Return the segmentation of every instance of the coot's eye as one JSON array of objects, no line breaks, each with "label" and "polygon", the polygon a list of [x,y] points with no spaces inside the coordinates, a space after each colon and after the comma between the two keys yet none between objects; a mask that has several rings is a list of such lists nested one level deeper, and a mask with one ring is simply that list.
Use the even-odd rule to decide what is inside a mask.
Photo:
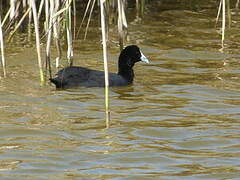
[{"label": "coot's eye", "polygon": [[141,53],[138,51],[137,50],[136,55],[137,57],[141,57]]}]

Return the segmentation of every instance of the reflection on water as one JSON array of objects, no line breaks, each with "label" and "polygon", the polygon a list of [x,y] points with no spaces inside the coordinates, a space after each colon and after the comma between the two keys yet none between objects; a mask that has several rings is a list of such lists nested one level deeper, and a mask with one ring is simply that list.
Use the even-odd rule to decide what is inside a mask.
[{"label": "reflection on water", "polygon": [[[16,53],[8,53],[9,65],[9,79],[0,79],[0,161],[1,179],[43,179],[177,179],[238,179],[240,175],[239,126],[240,120],[239,61],[240,55],[236,47],[239,37],[230,39],[225,53],[219,53],[220,37],[213,28],[215,16],[210,8],[204,4],[198,12],[179,10],[172,4],[168,6],[159,13],[155,6],[149,8],[152,12],[139,22],[130,22],[129,28],[129,44],[138,43],[151,61],[148,65],[139,63],[135,67],[135,82],[133,86],[114,88],[110,88],[112,125],[110,129],[105,129],[104,110],[104,89],[98,88],[83,88],[61,91],[55,91],[53,86],[39,87],[35,53],[30,48],[22,51],[17,47],[16,52],[11,46],[7,51]],[[94,43],[98,40],[92,33],[90,42],[81,43],[76,53],[76,64],[98,69],[102,68],[100,44]],[[110,70],[116,71],[117,48],[114,43],[115,48],[111,50]],[[237,25],[233,25],[231,36],[235,36]]]}]

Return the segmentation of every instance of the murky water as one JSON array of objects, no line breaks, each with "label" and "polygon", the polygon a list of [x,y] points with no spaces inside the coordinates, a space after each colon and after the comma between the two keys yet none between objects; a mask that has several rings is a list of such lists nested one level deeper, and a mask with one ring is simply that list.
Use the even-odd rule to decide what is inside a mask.
[{"label": "murky water", "polygon": [[[215,179],[240,179],[240,93],[239,89],[240,57],[238,44],[239,40],[239,24],[233,24],[233,28],[228,31],[227,47],[223,54],[219,51],[221,37],[214,28],[214,22],[216,14],[216,7],[198,4],[198,11],[183,8],[179,10],[178,4],[167,4],[163,6],[157,3],[149,7],[146,17],[140,21],[129,20],[129,44],[138,44],[147,57],[151,60],[150,64],[138,63],[135,67],[136,80],[133,86],[110,89],[112,123],[110,129],[105,129],[104,96],[104,89],[98,88],[81,88],[73,90],[57,91],[50,85],[43,87],[39,86],[35,48],[23,48],[19,38],[19,46],[11,45],[7,48],[7,54],[9,77],[0,81],[0,179],[120,179]],[[76,64],[102,70],[102,58],[99,38],[95,34],[98,29],[92,28],[89,33],[89,41],[77,41],[75,54]],[[116,62],[118,55],[118,49],[115,43],[117,39],[113,38],[110,53],[110,71],[116,71]],[[233,20],[239,18],[233,15]]]}]

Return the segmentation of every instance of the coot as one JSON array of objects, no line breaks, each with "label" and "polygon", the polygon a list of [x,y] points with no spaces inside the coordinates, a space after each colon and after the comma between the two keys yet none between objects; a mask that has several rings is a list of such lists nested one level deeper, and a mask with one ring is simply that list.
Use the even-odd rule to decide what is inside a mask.
[{"label": "coot", "polygon": [[[85,67],[70,66],[65,68],[61,70],[57,73],[55,78],[51,78],[50,81],[55,84],[56,88],[72,88],[81,86],[88,87],[104,87],[105,85],[104,75],[104,71],[93,70]],[[140,50],[138,46],[134,45],[130,45],[121,51],[118,62],[118,73],[109,73],[109,86],[125,86],[130,84],[133,82],[134,76],[133,67],[136,62],[141,61],[148,63],[149,63],[149,61],[143,54]]]}]

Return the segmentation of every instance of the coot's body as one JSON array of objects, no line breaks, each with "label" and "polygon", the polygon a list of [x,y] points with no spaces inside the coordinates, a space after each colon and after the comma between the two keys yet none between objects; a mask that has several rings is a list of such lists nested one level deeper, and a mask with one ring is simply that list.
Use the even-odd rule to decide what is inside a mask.
[{"label": "coot's body", "polygon": [[[57,77],[50,79],[50,81],[56,85],[56,88],[71,88],[83,86],[86,87],[104,87],[105,85],[105,79],[104,72],[102,71],[94,70],[82,67],[72,66],[60,70],[57,74]],[[135,63],[139,61],[143,61],[147,63],[149,62],[147,58],[143,55],[137,46],[133,45],[132,46],[128,46],[123,50],[122,51],[119,57],[118,66],[118,73],[109,73],[109,86],[125,86],[130,84],[133,82],[134,74],[133,69],[132,69]]]},{"label": "coot's body", "polygon": [[[70,66],[72,67],[68,67],[61,70],[57,73],[57,78],[51,79],[51,83],[52,81],[56,86],[56,88],[69,88],[82,86],[87,87],[104,87],[105,85],[105,80],[104,71],[102,71],[94,70],[82,67]],[[129,82],[121,76],[115,73],[109,73],[109,86],[124,86],[130,84],[130,82]]]}]

